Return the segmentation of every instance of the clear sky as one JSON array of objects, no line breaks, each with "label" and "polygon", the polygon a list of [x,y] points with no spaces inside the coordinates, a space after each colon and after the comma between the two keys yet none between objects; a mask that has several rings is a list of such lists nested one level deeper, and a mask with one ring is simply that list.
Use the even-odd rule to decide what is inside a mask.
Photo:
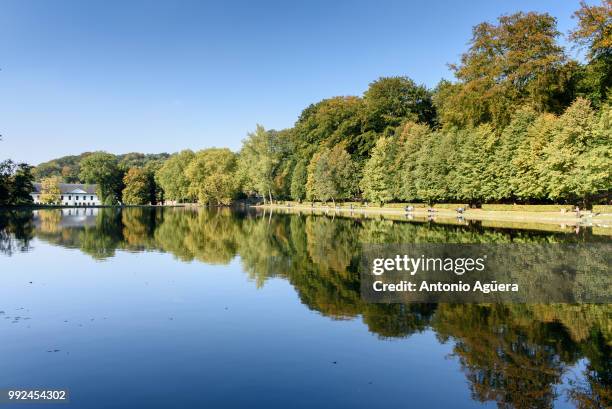
[{"label": "clear sky", "polygon": [[446,63],[456,62],[469,41],[472,26],[482,21],[494,21],[498,15],[521,10],[545,11],[558,18],[558,29],[565,34],[575,23],[570,14],[578,7],[578,0],[526,0],[304,1],[118,1],[0,0],[0,130],[0,159],[9,158],[34,164],[60,156],[96,150],[123,153],[135,151],[152,153],[225,146],[237,151],[243,138],[260,123],[266,127],[279,129],[292,126],[302,109],[311,103],[336,95],[361,95],[370,82],[381,76],[406,75],[432,88],[442,78],[451,78]]}]

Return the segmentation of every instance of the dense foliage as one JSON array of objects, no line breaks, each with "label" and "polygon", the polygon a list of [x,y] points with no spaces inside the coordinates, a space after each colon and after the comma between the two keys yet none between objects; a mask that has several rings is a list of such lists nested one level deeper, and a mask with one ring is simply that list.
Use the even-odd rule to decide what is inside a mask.
[{"label": "dense foliage", "polygon": [[[33,172],[36,180],[41,181],[44,177],[57,176],[61,177],[63,182],[68,183],[79,183],[84,182],[80,176],[81,162],[88,157],[96,152],[86,152],[79,155],[66,156],[48,161],[40,164],[35,167]],[[166,153],[156,154],[145,154],[132,152],[126,154],[114,155],[118,167],[124,170],[135,167],[139,168],[143,167],[152,162],[162,161],[168,158],[170,155]]]},{"label": "dense foliage", "polygon": [[[547,113],[538,114],[532,109],[526,108],[514,114],[509,125],[498,132],[488,123],[469,129],[431,130],[410,122],[398,130],[398,138],[380,138],[364,170],[362,185],[364,196],[369,200],[383,202],[394,200],[409,201],[478,203],[508,201],[525,202],[544,201],[588,203],[593,200],[606,201],[612,184],[611,168],[612,136],[612,109],[605,105],[599,113],[593,110],[588,100],[578,98],[560,117]],[[402,181],[396,190],[397,181]]]},{"label": "dense foliage", "polygon": [[261,126],[244,141],[239,160],[244,177],[243,191],[271,199],[316,200],[359,199],[382,203],[396,201],[433,203],[448,201],[474,204],[507,202],[538,203],[544,202],[573,203],[589,206],[593,202],[609,202],[612,183],[612,122],[609,94],[612,69],[612,2],[605,0],[600,7],[582,3],[576,14],[577,28],[570,33],[570,39],[587,48],[587,62],[583,64],[569,59],[559,42],[555,19],[546,13],[517,13],[500,17],[496,23],[483,23],[475,26],[469,48],[454,67],[456,82],[442,81],[433,92],[405,77],[381,78],[371,84],[362,96],[334,97],[309,106],[301,114],[293,128],[282,131],[265,131]]},{"label": "dense foliage", "polygon": [[122,198],[124,203],[128,205],[142,205],[150,203],[150,194],[153,175],[149,173],[145,170],[140,168],[130,168],[123,178],[123,183],[125,187],[122,192]]},{"label": "dense foliage", "polygon": [[97,183],[103,203],[145,204],[163,201],[226,204],[243,194],[269,201],[280,199],[332,201],[354,199],[383,203],[391,201],[415,202],[510,203],[568,203],[586,205],[609,202],[612,183],[612,107],[612,0],[603,0],[599,6],[582,3],[574,15],[577,25],[568,38],[585,51],[585,63],[570,59],[559,41],[556,19],[545,13],[521,12],[499,17],[497,21],[475,25],[467,50],[453,67],[456,81],[441,81],[433,91],[404,76],[378,78],[361,96],[338,96],[322,100],[304,109],[292,128],[278,131],[259,126],[245,140],[237,155],[223,149],[208,149],[195,153],[189,150],[174,154],[147,155],[134,153],[119,155],[97,152],[62,158],[38,165],[33,172],[38,180],[55,175],[67,182]]},{"label": "dense foliage", "polygon": [[222,149],[213,148],[204,150],[197,152],[185,171],[186,175],[190,181],[190,193],[197,198],[199,203],[217,205],[227,205],[231,203],[238,190],[237,182],[235,174],[236,168],[236,154],[226,148]]},{"label": "dense foliage", "polygon": [[185,169],[195,156],[191,150],[185,150],[181,152],[173,155],[164,162],[156,173],[156,180],[160,187],[163,191],[166,198],[181,203],[193,201],[193,196],[190,192],[190,185],[189,180],[185,174]]},{"label": "dense foliage", "polygon": [[9,205],[26,205],[32,203],[31,193],[33,190],[33,182],[32,167],[24,163],[16,164],[10,160],[0,161],[0,206]]},{"label": "dense foliage", "polygon": [[44,204],[59,204],[61,200],[61,192],[60,188],[61,178],[58,176],[52,176],[41,179],[41,183],[40,202]]},{"label": "dense foliage", "polygon": [[81,162],[79,175],[81,180],[87,183],[94,183],[98,185],[98,194],[103,204],[110,205],[115,204],[120,198],[121,192],[123,188],[123,173],[119,167],[115,156],[105,152],[96,152],[84,158]]}]

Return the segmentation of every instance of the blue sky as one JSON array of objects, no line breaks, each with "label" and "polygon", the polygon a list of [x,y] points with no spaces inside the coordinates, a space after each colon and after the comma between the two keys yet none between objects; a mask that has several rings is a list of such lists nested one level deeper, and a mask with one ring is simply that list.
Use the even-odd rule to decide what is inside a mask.
[{"label": "blue sky", "polygon": [[323,98],[338,95],[361,95],[370,82],[381,76],[406,75],[432,88],[442,78],[452,78],[446,63],[456,62],[467,46],[473,26],[482,21],[492,21],[501,14],[522,10],[546,11],[557,18],[559,30],[565,34],[575,23],[571,16],[579,1],[562,0],[379,1],[91,1],[1,0],[0,5],[0,117],[0,159],[9,158],[34,164],[59,156],[97,150],[121,153],[136,151],[151,153],[224,146],[237,150],[243,137],[259,123],[270,129],[290,127],[304,107]]}]

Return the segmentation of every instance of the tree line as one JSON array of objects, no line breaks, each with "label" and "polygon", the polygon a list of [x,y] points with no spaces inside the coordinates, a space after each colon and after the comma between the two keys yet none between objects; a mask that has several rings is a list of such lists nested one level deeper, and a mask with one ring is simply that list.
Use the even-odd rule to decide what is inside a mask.
[{"label": "tree line", "polygon": [[239,197],[256,196],[266,201],[279,200],[315,201],[360,200],[382,203],[393,201],[411,202],[512,203],[609,203],[612,183],[612,0],[603,0],[599,6],[582,3],[575,13],[576,26],[567,39],[585,51],[585,62],[574,61],[560,42],[555,18],[546,13],[522,12],[499,17],[496,22],[485,22],[474,26],[469,46],[453,69],[455,81],[442,81],[432,90],[406,77],[384,77],[372,82],[362,96],[342,96],[325,99],[304,109],[292,128],[276,131],[259,126],[244,140],[239,153],[220,148],[148,156],[136,154],[118,156],[97,152],[41,165],[34,170],[38,180],[55,175],[63,180],[98,184],[100,197],[107,203],[143,204],[169,201],[227,205]]},{"label": "tree line", "polygon": [[34,177],[32,173],[32,166],[25,163],[16,163],[11,160],[5,160],[0,162],[0,206],[15,205],[26,205],[32,202],[30,194],[33,189],[33,183]]},{"label": "tree line", "polygon": [[[582,3],[575,15],[577,25],[568,38],[586,50],[586,63],[572,60],[561,45],[555,19],[546,13],[518,13],[502,16],[494,23],[483,23],[475,26],[469,48],[453,68],[456,78],[454,82],[442,81],[432,91],[406,77],[385,77],[372,82],[362,96],[333,97],[311,105],[304,110],[292,128],[279,131],[259,127],[245,139],[237,156],[227,152],[227,167],[214,169],[188,163],[195,156],[208,154],[183,152],[162,165],[160,183],[165,192],[175,200],[232,198],[240,194],[255,194],[267,201],[279,199],[330,201],[358,199],[382,203],[393,201],[413,202],[510,203],[579,203],[588,206],[593,202],[609,202],[612,183],[612,93],[612,1],[606,0],[596,7]],[[219,183],[202,188],[190,166],[205,169],[200,176],[211,175]],[[234,171],[234,181],[227,179],[227,171]]]}]

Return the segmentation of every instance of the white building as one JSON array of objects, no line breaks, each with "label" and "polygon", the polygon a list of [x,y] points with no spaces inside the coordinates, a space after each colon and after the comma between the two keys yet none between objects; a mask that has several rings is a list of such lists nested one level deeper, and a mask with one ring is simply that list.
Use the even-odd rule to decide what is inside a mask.
[{"label": "white building", "polygon": [[[97,185],[93,184],[73,184],[59,183],[60,195],[60,201],[59,205],[68,206],[99,206],[101,203],[96,193]],[[42,192],[41,191],[41,183],[34,183],[34,190],[31,194],[34,204],[41,204],[40,200]]]}]

